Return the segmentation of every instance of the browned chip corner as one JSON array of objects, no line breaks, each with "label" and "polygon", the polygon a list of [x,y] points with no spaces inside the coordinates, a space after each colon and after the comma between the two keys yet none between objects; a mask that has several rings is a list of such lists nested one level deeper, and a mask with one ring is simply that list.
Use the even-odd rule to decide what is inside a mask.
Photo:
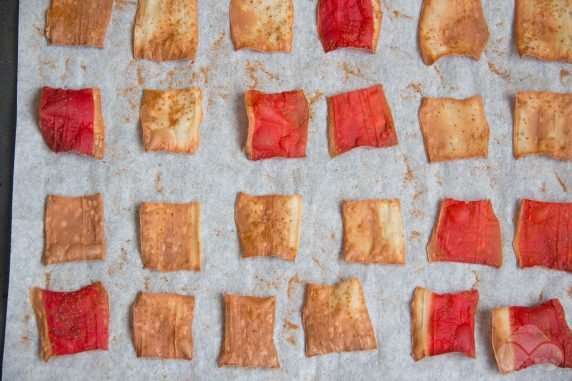
[{"label": "browned chip corner", "polygon": [[411,327],[412,331],[411,337],[412,339],[412,355],[416,362],[427,356],[431,352],[427,349],[429,344],[428,332],[429,328],[430,308],[431,304],[432,292],[422,287],[416,287],[414,294],[413,300],[411,305],[412,313]]},{"label": "browned chip corner", "polygon": [[106,134],[104,118],[103,117],[100,90],[96,88],[91,89],[93,93],[94,107],[94,128],[93,151],[93,156],[97,159],[102,160],[104,156],[105,148],[105,136]]},{"label": "browned chip corner", "polygon": [[40,350],[43,361],[47,362],[53,354],[49,338],[49,333],[47,319],[46,315],[44,310],[43,301],[42,289],[36,287],[32,287],[29,292],[31,304],[34,312],[36,316],[36,320],[39,332],[40,340]]}]

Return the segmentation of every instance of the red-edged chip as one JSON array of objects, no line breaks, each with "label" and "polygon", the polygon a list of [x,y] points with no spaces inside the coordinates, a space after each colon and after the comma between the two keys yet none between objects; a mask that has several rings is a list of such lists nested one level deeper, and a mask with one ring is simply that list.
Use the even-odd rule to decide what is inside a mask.
[{"label": "red-edged chip", "polygon": [[348,47],[368,50],[372,52],[376,51],[377,43],[381,28],[382,14],[380,0],[320,0],[318,4],[318,31],[319,37],[325,52]]},{"label": "red-edged chip", "polygon": [[540,266],[550,269],[572,272],[572,203],[556,203],[522,200],[517,223],[516,233],[513,245],[521,268]]},{"label": "red-edged chip", "polygon": [[100,90],[91,88],[78,90],[60,89],[45,87],[41,90],[40,103],[40,126],[45,142],[53,152],[61,152],[72,151],[99,159],[103,159],[105,140],[105,127],[101,110]]},{"label": "red-edged chip", "polygon": [[309,112],[309,104],[302,90],[297,90],[273,94],[268,94],[253,90],[248,90],[245,95],[246,108],[249,124],[245,151],[249,160],[257,160],[275,157],[292,158],[301,158],[306,156],[306,149],[308,132]]},{"label": "red-edged chip", "polygon": [[412,336],[413,356],[416,361],[420,360],[424,357],[456,352],[475,358],[475,345],[474,332],[475,318],[479,297],[478,290],[473,290],[450,294],[437,294],[425,288],[416,287],[412,305]]},{"label": "red-edged chip", "polygon": [[332,158],[360,146],[377,148],[395,146],[399,144],[391,111],[386,99],[381,84],[368,88],[354,91],[333,96],[328,98],[328,124],[329,128],[328,132],[329,150]]},{"label": "red-edged chip", "polygon": [[492,207],[491,200],[467,201],[459,201],[451,199],[446,199],[442,202],[438,221],[427,247],[428,258],[430,262],[446,261],[487,265],[495,267],[501,267],[503,262],[502,249],[501,227]]},{"label": "red-edged chip", "polygon": [[35,313],[40,335],[41,349],[41,355],[44,361],[48,361],[50,357],[71,354],[93,350],[108,350],[109,305],[107,292],[101,283],[97,282],[78,290],[71,292],[58,292],[40,289],[35,287],[30,290],[30,299]]},{"label": "red-edged chip", "polygon": [[492,333],[494,353],[499,369],[503,374],[523,369],[536,364],[551,364],[563,368],[572,368],[572,332],[567,323],[564,310],[558,299],[552,299],[534,307],[524,307],[518,306],[497,308],[492,311]]}]

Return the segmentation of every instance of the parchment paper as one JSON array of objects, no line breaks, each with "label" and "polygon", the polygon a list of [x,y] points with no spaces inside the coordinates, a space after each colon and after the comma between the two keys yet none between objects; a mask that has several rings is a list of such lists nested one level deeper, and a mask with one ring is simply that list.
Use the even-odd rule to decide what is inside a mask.
[{"label": "parchment paper", "polygon": [[[139,380],[154,379],[257,380],[280,379],[359,380],[488,379],[571,379],[570,371],[541,365],[502,378],[494,361],[491,345],[491,308],[507,305],[534,305],[544,299],[558,297],[572,320],[571,274],[541,269],[518,270],[512,244],[518,199],[525,198],[572,202],[572,165],[537,156],[515,161],[512,151],[512,110],[516,90],[571,91],[570,65],[518,58],[513,35],[513,1],[482,1],[491,36],[481,61],[460,57],[445,58],[430,68],[423,64],[417,47],[417,30],[421,1],[383,0],[383,25],[377,55],[345,49],[324,55],[315,30],[316,0],[295,0],[294,48],[291,54],[267,54],[232,50],[228,18],[229,1],[199,1],[200,43],[196,62],[158,63],[132,60],[132,30],[136,9],[136,0],[116,1],[104,49],[47,46],[43,32],[49,0],[24,0],[20,2],[18,110],[9,302],[3,375],[5,380]],[[40,360],[38,334],[28,295],[29,287],[40,286],[56,290],[72,290],[101,279],[110,294],[111,308],[109,352],[90,352],[54,359],[46,364]],[[301,317],[305,282],[330,284],[356,276],[361,280],[380,349],[374,351],[305,357]],[[491,199],[503,230],[505,263],[500,270],[481,266],[446,263],[429,265],[424,251],[443,197],[466,199]],[[273,93],[302,87],[313,103],[306,160],[267,160],[250,163],[241,151],[247,130],[242,93],[250,87]],[[455,292],[476,286],[481,294],[476,327],[477,360],[454,354],[430,358],[415,363],[411,357],[410,302],[416,284],[441,292]],[[100,87],[107,130],[107,149],[104,162],[69,154],[54,154],[46,148],[37,124],[38,92],[43,85],[68,88]],[[203,272],[162,273],[143,270],[139,251],[138,206],[143,201],[189,202],[202,201]],[[421,96],[462,98],[482,94],[491,131],[489,158],[428,165],[417,117]],[[265,258],[241,260],[234,220],[234,203],[238,191],[256,194],[303,194],[304,212],[299,254],[295,263]],[[108,253],[106,261],[42,266],[44,205],[47,194],[79,195],[102,192],[105,202],[105,229]],[[130,333],[131,305],[140,290],[193,294],[196,298],[194,337],[195,358],[191,361],[137,360]],[[340,204],[343,199],[401,198],[406,238],[406,266],[345,264],[340,258],[342,231]],[[324,96],[369,86],[382,82],[394,116],[399,139],[399,147],[373,150],[359,149],[332,160],[327,153],[327,109]],[[282,369],[274,371],[216,367],[223,331],[222,293],[277,296],[275,340]],[[201,147],[195,156],[143,152],[138,113],[143,88],[165,89],[200,85],[205,95],[205,119],[201,127]],[[286,321],[296,324],[297,329],[283,327]]]}]

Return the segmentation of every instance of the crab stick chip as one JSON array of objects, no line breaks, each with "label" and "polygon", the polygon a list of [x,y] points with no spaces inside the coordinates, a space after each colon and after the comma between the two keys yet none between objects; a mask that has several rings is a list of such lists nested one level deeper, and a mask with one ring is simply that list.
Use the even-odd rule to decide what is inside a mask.
[{"label": "crab stick chip", "polygon": [[440,262],[445,261],[487,265],[495,267],[501,267],[503,262],[501,229],[500,224],[495,214],[490,200],[468,201],[460,201],[446,198],[442,203],[437,224],[434,229],[427,248],[429,262]]},{"label": "crab stick chip", "polygon": [[398,141],[392,114],[381,85],[376,85],[372,87],[336,95],[328,98],[328,139],[330,156],[334,157],[358,147],[372,147],[376,148],[396,146]]},{"label": "crab stick chip", "polygon": [[302,213],[303,206],[302,201],[302,196],[298,195],[292,196],[275,195],[255,196],[239,193],[236,201],[235,218],[243,258],[258,256],[271,256],[290,261],[296,260],[300,236]]},{"label": "crab stick chip", "polygon": [[193,154],[198,150],[200,141],[200,126],[203,116],[202,104],[203,100],[202,93],[198,87],[178,90],[144,90],[140,112],[140,116],[143,132],[144,147],[146,151],[166,151],[176,153],[182,153]]},{"label": "crab stick chip", "polygon": [[184,359],[191,360],[193,356],[193,342],[192,329],[195,298],[191,296],[172,294],[157,294],[140,292],[133,305],[133,335],[136,352],[138,357],[145,357],[167,359]]},{"label": "crab stick chip", "polygon": [[546,155],[559,160],[572,161],[572,93],[525,92],[521,92],[516,94],[516,101],[514,123],[514,151],[517,159],[530,154]]},{"label": "crab stick chip", "polygon": [[564,310],[558,299],[552,299],[533,307],[524,307],[518,306],[497,308],[492,311],[492,337],[494,353],[499,370],[504,374],[514,371],[518,371],[536,364],[550,364],[563,368],[572,368],[572,332],[567,323]]},{"label": "crab stick chip", "polygon": [[516,0],[515,13],[516,20],[515,26],[518,51],[521,56],[532,56],[542,60],[572,62],[572,30],[570,26],[572,22],[572,3],[568,0]]},{"label": "crab stick chip", "polygon": [[344,260],[354,262],[388,264],[405,264],[405,242],[400,204],[400,200],[360,200],[358,201],[343,201],[342,208],[344,232],[343,248]]},{"label": "crab stick chip", "polygon": [[198,9],[197,0],[139,0],[134,30],[134,58],[139,59],[145,59],[157,61],[194,60],[198,46]]},{"label": "crab stick chip", "polygon": [[381,29],[382,19],[381,0],[319,0],[318,7],[318,35],[325,52],[327,52],[341,48],[357,48],[375,52]]},{"label": "crab stick chip", "polygon": [[377,349],[377,343],[367,308],[361,284],[358,279],[354,278],[340,283],[336,286],[308,284],[306,291],[306,300],[303,309],[303,323],[306,339],[306,351],[308,357],[336,352],[344,352]]},{"label": "crab stick chip", "polygon": [[538,266],[550,269],[572,272],[572,203],[556,203],[527,200],[522,200],[518,217],[515,237],[513,245],[521,268],[533,267]]},{"label": "crab stick chip", "polygon": [[423,60],[426,65],[431,65],[443,56],[452,55],[470,56],[478,61],[487,44],[489,37],[488,27],[482,9],[481,0],[460,0],[456,1],[446,0],[423,0],[419,26],[419,44]]},{"label": "crab stick chip", "polygon": [[292,47],[294,16],[294,7],[291,0],[231,0],[230,9],[230,15],[231,33],[234,44],[236,50],[246,48],[264,52],[290,52]]},{"label": "crab stick chip", "polygon": [[45,238],[44,265],[86,260],[104,260],[106,253],[106,247],[104,233],[104,215],[103,198],[100,194],[77,197],[68,197],[52,195],[47,196],[45,219]]},{"label": "crab stick chip", "polygon": [[220,367],[227,366],[255,368],[276,368],[280,367],[273,339],[274,331],[276,297],[256,297],[224,294],[225,305],[225,321],[224,338],[218,363]]},{"label": "crab stick chip", "polygon": [[93,0],[89,1],[81,0],[52,0],[51,5],[47,13],[45,32],[49,45],[85,45],[103,48],[105,40],[107,27],[111,17],[113,5],[113,0]]},{"label": "crab stick chip", "polygon": [[423,98],[419,113],[419,119],[427,155],[429,162],[436,162],[474,158],[488,158],[488,147],[490,130],[486,117],[482,98],[478,96],[465,99],[439,98]]},{"label": "crab stick chip", "polygon": [[475,318],[479,297],[478,290],[473,290],[450,294],[438,294],[421,287],[416,287],[412,304],[412,337],[413,357],[417,362],[427,356],[432,356],[456,352],[475,358],[475,341],[474,334]]},{"label": "crab stick chip", "polygon": [[273,94],[267,94],[254,90],[250,90],[245,93],[245,101],[248,120],[248,131],[246,144],[244,150],[249,160],[258,160],[276,157],[289,158],[302,158],[306,156],[309,116],[309,104],[302,90],[297,90]]},{"label": "crab stick chip", "polygon": [[70,292],[55,292],[34,287],[30,289],[30,299],[36,318],[39,331],[41,356],[46,363],[51,357],[73,354],[93,350],[107,350],[109,335],[109,304],[107,292],[100,282],[96,282],[79,290]]},{"label": "crab stick chip", "polygon": [[73,90],[44,87],[41,91],[40,100],[40,128],[47,146],[56,153],[71,151],[103,160],[105,145],[105,126],[101,109],[101,99],[99,89],[87,89]]},{"label": "crab stick chip", "polygon": [[141,253],[144,267],[162,272],[179,271],[183,270],[192,271],[201,271],[201,265],[202,247],[200,235],[200,203],[196,202],[185,204],[161,203],[146,203],[141,204],[139,215],[140,225]]}]

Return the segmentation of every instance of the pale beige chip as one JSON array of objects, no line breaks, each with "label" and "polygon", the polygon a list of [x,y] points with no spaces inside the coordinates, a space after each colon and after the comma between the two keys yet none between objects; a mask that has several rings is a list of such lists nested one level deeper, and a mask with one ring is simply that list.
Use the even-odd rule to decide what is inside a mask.
[{"label": "pale beige chip", "polygon": [[358,279],[354,278],[340,283],[335,286],[308,284],[306,291],[306,299],[303,309],[303,322],[306,339],[306,352],[308,356],[313,356],[336,352],[344,352],[377,349],[377,343],[367,308],[361,284]]},{"label": "pale beige chip", "polygon": [[144,357],[168,359],[186,359],[191,360],[193,356],[193,339],[192,330],[195,301],[194,296],[171,294],[140,293],[133,305],[133,335],[135,348],[138,357]]},{"label": "pale beige chip", "polygon": [[198,46],[198,9],[197,0],[139,0],[134,30],[134,57],[156,61],[194,60]]},{"label": "pale beige chip", "polygon": [[194,154],[198,149],[200,141],[200,126],[203,116],[202,104],[203,100],[201,89],[197,88],[189,88],[174,90],[144,90],[140,112],[140,116],[143,132],[144,146],[146,151],[167,151],[177,153]]},{"label": "pale beige chip", "polygon": [[493,349],[498,366],[501,373],[505,374],[510,372],[516,370],[515,366],[516,362],[515,363],[514,348],[519,344],[511,345],[510,340],[512,336],[512,331],[510,321],[510,308],[506,307],[502,307],[493,309],[492,316],[492,339]]},{"label": "pale beige chip", "polygon": [[431,341],[428,335],[430,328],[431,314],[431,310],[433,294],[430,290],[420,287],[416,287],[412,303],[412,318],[411,322],[412,328],[412,352],[413,358],[417,361],[432,354]]},{"label": "pale beige chip", "polygon": [[542,60],[572,62],[572,0],[516,0],[515,13],[515,26],[518,51],[521,56],[528,55]]},{"label": "pale beige chip", "polygon": [[224,337],[218,362],[219,366],[253,367],[260,368],[276,368],[280,367],[274,343],[274,330],[276,297],[259,297],[232,295],[224,294],[225,306],[225,324]]},{"label": "pale beige chip", "polygon": [[343,201],[342,208],[344,233],[343,248],[344,260],[354,262],[388,264],[405,264],[405,243],[400,204],[400,200],[359,200],[357,201]]},{"label": "pale beige chip", "polygon": [[45,242],[44,265],[59,263],[87,260],[101,260],[105,258],[106,252],[106,247],[104,235],[104,219],[103,198],[100,194],[77,197],[70,197],[51,195],[47,196],[45,218]]},{"label": "pale beige chip", "polygon": [[530,154],[537,154],[546,155],[561,160],[572,161],[572,93],[525,92],[521,92],[516,95],[514,126],[514,152],[517,159]]},{"label": "pale beige chip", "polygon": [[475,158],[488,158],[488,149],[490,129],[486,118],[483,101],[480,96],[474,96],[466,99],[438,98],[423,98],[419,113],[419,121],[429,162],[438,162],[452,160]]},{"label": "pale beige chip", "polygon": [[300,237],[302,213],[302,196],[298,195],[290,196],[276,195],[252,196],[239,192],[236,202],[235,217],[240,243],[243,258],[258,256],[272,256],[291,261],[296,259]]},{"label": "pale beige chip", "polygon": [[107,27],[111,17],[113,5],[113,0],[52,0],[51,5],[47,13],[45,33],[49,44],[60,45],[85,45],[103,48],[105,40]]},{"label": "pale beige chip", "polygon": [[469,56],[478,60],[486,47],[489,37],[488,27],[482,9],[481,0],[423,0],[423,2],[419,24],[419,44],[423,60],[426,65],[431,65],[443,56],[452,55],[458,55]]},{"label": "pale beige chip", "polygon": [[163,272],[184,270],[195,271],[201,271],[202,246],[200,236],[200,203],[194,202],[186,204],[160,203],[142,203],[140,210],[140,234],[142,259],[145,268],[152,269]]},{"label": "pale beige chip", "polygon": [[231,0],[230,13],[231,32],[234,45],[236,50],[247,48],[259,51],[268,52],[290,52],[292,47],[293,35],[294,13],[294,8],[291,0]]}]

